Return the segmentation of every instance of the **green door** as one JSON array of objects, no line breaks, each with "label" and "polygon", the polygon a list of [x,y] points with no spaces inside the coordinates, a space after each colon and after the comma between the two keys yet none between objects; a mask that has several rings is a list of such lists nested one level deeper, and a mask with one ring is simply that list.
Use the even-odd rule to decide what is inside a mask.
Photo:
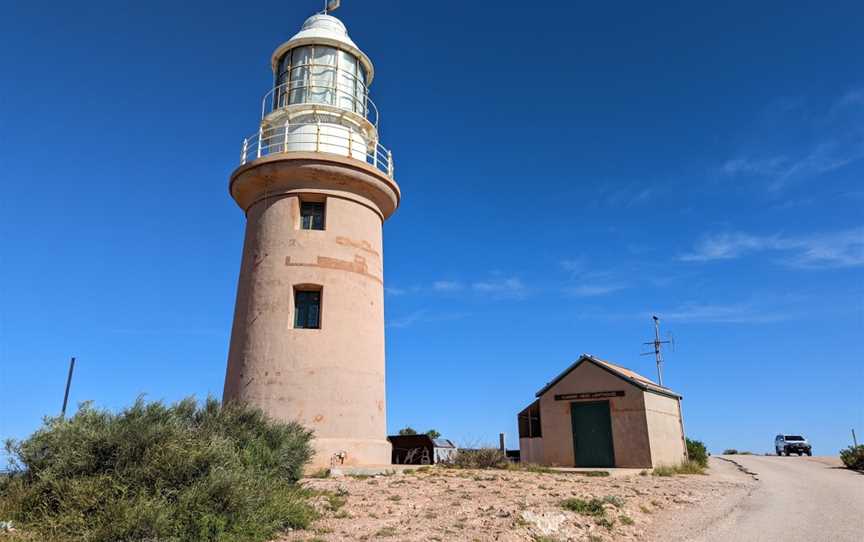
[{"label": "green door", "polygon": [[571,416],[576,467],[614,467],[614,459],[609,402],[599,402],[571,403]]}]

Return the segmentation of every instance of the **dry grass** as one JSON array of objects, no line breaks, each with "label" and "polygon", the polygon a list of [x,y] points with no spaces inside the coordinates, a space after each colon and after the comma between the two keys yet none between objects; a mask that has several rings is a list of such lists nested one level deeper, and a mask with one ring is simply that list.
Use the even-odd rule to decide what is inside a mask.
[{"label": "dry grass", "polygon": [[705,475],[705,467],[694,461],[687,461],[677,465],[671,466],[663,466],[655,468],[652,473],[655,476],[665,477],[679,475]]}]

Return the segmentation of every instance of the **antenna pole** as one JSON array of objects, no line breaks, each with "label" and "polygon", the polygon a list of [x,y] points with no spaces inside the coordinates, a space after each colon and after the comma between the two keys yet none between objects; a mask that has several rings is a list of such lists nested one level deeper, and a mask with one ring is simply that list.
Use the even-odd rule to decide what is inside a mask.
[{"label": "antenna pole", "polygon": [[662,371],[662,361],[663,363],[661,348],[661,344],[659,328],[659,318],[655,315],[653,318],[655,326],[655,335],[654,346],[658,377],[658,381],[659,385],[663,386]]},{"label": "antenna pole", "polygon": [[[672,344],[671,340],[660,340],[659,319],[656,315],[652,316],[654,321],[655,333],[655,337],[653,341],[645,342],[642,344],[653,346],[654,350],[653,354],[654,354],[656,360],[658,379],[658,383],[661,387],[663,384],[662,365],[663,361],[662,352],[662,346],[665,344]],[[651,352],[645,352],[639,355],[651,355]]]},{"label": "antenna pole", "polygon": [[65,417],[69,393],[73,374],[76,358],[72,356],[70,363],[64,397],[61,414],[61,418]]}]

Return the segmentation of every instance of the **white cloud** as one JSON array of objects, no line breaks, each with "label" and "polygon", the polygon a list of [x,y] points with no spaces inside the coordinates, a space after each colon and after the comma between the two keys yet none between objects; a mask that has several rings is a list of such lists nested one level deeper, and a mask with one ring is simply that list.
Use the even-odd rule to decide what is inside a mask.
[{"label": "white cloud", "polygon": [[680,261],[706,261],[730,259],[737,258],[748,252],[764,250],[776,247],[777,237],[761,237],[738,232],[717,234],[705,237],[695,248],[693,252],[679,256]]},{"label": "white cloud", "polygon": [[841,267],[855,267],[864,265],[864,227],[830,234],[795,240],[791,240],[798,252],[791,257],[789,263],[796,266],[808,268]]},{"label": "white cloud", "polygon": [[864,266],[864,227],[836,232],[805,236],[784,236],[780,235],[760,236],[737,232],[712,235],[705,238],[691,252],[679,256],[679,260],[697,262],[734,259],[750,253],[763,252],[779,252],[785,254],[783,262],[791,266],[814,269]]},{"label": "white cloud", "polygon": [[502,276],[500,272],[494,272],[489,280],[477,280],[470,282],[464,282],[452,280],[437,280],[430,283],[405,288],[391,287],[385,287],[385,293],[390,296],[419,295],[447,294],[469,289],[477,293],[487,294],[493,297],[522,297],[527,289],[523,282],[517,277]]},{"label": "white cloud", "polygon": [[434,313],[425,308],[417,310],[396,318],[388,318],[386,322],[387,327],[394,328],[407,328],[419,323],[427,323],[427,324],[457,320],[467,317],[467,313],[449,311],[441,313]]},{"label": "white cloud", "polygon": [[[661,320],[695,323],[724,323],[747,324],[766,324],[794,318],[798,315],[788,311],[766,310],[747,304],[720,305],[716,304],[696,304],[688,303],[668,311],[658,313]],[[646,313],[641,316],[647,319],[651,315]]]},{"label": "white cloud", "polygon": [[385,287],[385,293],[388,295],[395,296],[399,296],[403,295],[407,293],[407,290],[401,288],[391,287]]},{"label": "white cloud", "polygon": [[587,284],[578,286],[566,287],[564,289],[565,293],[578,297],[592,297],[601,296],[625,289],[627,287],[619,284],[603,285],[594,285]]},{"label": "white cloud", "polygon": [[472,289],[477,292],[488,294],[495,297],[520,298],[527,294],[527,289],[520,279],[516,277],[504,277],[483,281],[478,281],[471,284]]},{"label": "white cloud", "polygon": [[440,280],[436,281],[432,285],[432,290],[440,292],[447,292],[458,291],[463,289],[464,285],[457,281]]},{"label": "white cloud", "polygon": [[777,156],[775,157],[754,159],[749,157],[739,157],[729,160],[723,164],[722,168],[723,172],[730,176],[746,174],[752,174],[766,176],[772,176],[781,174],[784,168],[787,167],[789,160],[786,156]]},{"label": "white cloud", "polygon": [[387,326],[394,328],[404,328],[408,327],[424,318],[428,312],[426,309],[421,309],[400,317],[387,320]]},{"label": "white cloud", "polygon": [[585,271],[586,267],[585,260],[581,258],[571,260],[565,260],[561,262],[561,265],[564,270],[575,274]]},{"label": "white cloud", "polygon": [[598,270],[589,270],[583,258],[561,261],[561,266],[565,271],[569,272],[574,283],[563,288],[564,293],[578,297],[595,297],[610,294],[628,288],[628,284],[616,277],[615,272]]},{"label": "white cloud", "polygon": [[601,184],[598,188],[596,200],[597,205],[619,208],[630,208],[647,202],[657,195],[657,190],[656,186],[647,186],[647,183],[643,181],[631,181],[623,184],[619,183],[609,183]]},{"label": "white cloud", "polygon": [[[741,154],[726,161],[720,168],[722,173],[730,177],[748,176],[762,177],[768,180],[768,189],[772,191],[781,190],[791,183],[811,179],[839,169],[864,158],[864,89],[858,89],[849,92],[835,102],[822,113],[797,117],[800,108],[778,110],[779,116],[774,118],[763,127],[764,133]],[[785,134],[803,134],[790,144]]]},{"label": "white cloud", "polygon": [[758,158],[740,157],[727,161],[721,169],[729,176],[753,175],[771,178],[768,188],[773,191],[777,191],[783,188],[794,179],[818,176],[841,168],[864,157],[864,141],[849,143],[838,141],[821,141],[805,154],[792,159],[784,156],[771,158]]}]

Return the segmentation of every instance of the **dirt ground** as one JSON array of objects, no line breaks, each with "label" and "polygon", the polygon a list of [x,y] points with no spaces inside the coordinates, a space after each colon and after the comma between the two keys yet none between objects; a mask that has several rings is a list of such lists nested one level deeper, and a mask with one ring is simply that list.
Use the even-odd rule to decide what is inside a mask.
[{"label": "dirt ground", "polygon": [[[662,525],[684,512],[744,493],[755,482],[732,467],[716,466],[705,475],[663,477],[637,474],[625,477],[595,477],[582,474],[491,470],[459,470],[435,467],[416,472],[385,476],[306,479],[303,484],[322,493],[315,503],[323,515],[310,530],[290,532],[278,541],[404,540],[409,541],[544,541],[587,540],[596,541],[662,539]],[[562,507],[562,502],[570,498],[603,500],[602,508],[593,514],[570,511]]]}]

